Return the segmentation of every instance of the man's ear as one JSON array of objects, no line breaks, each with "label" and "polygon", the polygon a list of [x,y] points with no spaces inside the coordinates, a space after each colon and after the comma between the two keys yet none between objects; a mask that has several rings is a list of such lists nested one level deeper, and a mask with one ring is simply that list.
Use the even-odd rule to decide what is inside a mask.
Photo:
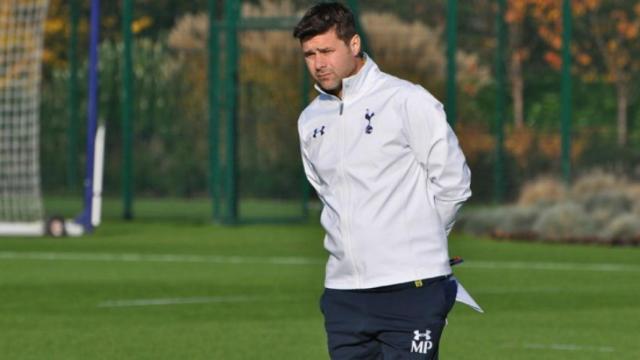
[{"label": "man's ear", "polygon": [[351,52],[353,56],[358,56],[361,52],[361,40],[360,35],[356,34],[351,38],[349,46]]}]

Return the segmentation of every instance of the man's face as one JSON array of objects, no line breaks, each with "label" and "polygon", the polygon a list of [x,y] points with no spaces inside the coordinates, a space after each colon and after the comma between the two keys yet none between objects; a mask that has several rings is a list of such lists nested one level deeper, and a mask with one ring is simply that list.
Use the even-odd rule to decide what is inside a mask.
[{"label": "man's face", "polygon": [[360,49],[360,39],[358,35],[354,36],[347,45],[343,40],[339,39],[334,28],[326,32],[304,40],[301,44],[307,67],[312,76],[322,89],[330,93],[341,96],[342,79],[354,75],[360,69],[362,61],[358,56]]}]

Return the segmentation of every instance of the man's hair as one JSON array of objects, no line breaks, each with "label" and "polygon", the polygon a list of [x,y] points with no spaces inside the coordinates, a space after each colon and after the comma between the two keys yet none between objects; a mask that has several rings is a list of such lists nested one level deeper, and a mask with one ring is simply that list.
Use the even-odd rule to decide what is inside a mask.
[{"label": "man's hair", "polygon": [[325,33],[335,27],[337,37],[348,44],[356,33],[355,19],[353,13],[345,6],[337,2],[323,2],[315,5],[308,9],[293,31],[293,36],[301,41],[303,41],[311,37]]}]

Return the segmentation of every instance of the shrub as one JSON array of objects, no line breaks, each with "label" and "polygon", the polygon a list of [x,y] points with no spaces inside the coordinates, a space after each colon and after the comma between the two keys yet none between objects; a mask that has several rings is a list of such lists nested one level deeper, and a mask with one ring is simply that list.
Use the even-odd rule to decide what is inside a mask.
[{"label": "shrub", "polygon": [[600,170],[597,170],[586,174],[577,179],[573,186],[571,188],[570,194],[572,198],[579,199],[604,192],[614,188],[624,188],[627,184],[625,179],[610,173],[606,173]]},{"label": "shrub", "polygon": [[605,230],[603,237],[615,244],[640,244],[640,215],[629,213],[616,218],[612,220]]},{"label": "shrub", "polygon": [[535,236],[533,227],[539,216],[540,208],[532,206],[530,207],[517,207],[506,207],[497,220],[493,234],[494,235],[499,237],[514,238],[531,238]]},{"label": "shrub", "polygon": [[531,205],[555,203],[565,199],[566,195],[565,185],[559,180],[553,177],[545,176],[537,179],[524,185],[518,199],[518,205],[530,206]]},{"label": "shrub", "polygon": [[633,202],[634,213],[640,214],[640,184],[632,184],[627,187],[627,192],[629,197]]},{"label": "shrub", "polygon": [[584,239],[592,237],[596,230],[594,224],[593,220],[589,215],[579,204],[572,202],[563,202],[544,209],[533,227],[535,232],[542,238],[555,241],[561,240]]},{"label": "shrub", "polygon": [[582,197],[580,202],[595,222],[597,227],[602,228],[606,227],[612,220],[631,211],[633,207],[633,201],[626,192],[622,189],[613,188],[597,193],[588,194]]},{"label": "shrub", "polygon": [[463,230],[481,235],[489,235],[501,238],[536,239],[544,241],[587,242],[640,245],[640,184],[632,183],[622,178],[600,171],[591,173],[580,178],[568,192],[560,180],[549,177],[539,178],[524,185],[517,204],[489,209],[473,210],[463,215]]},{"label": "shrub", "polygon": [[472,234],[478,236],[492,235],[495,231],[496,225],[505,214],[507,210],[503,208],[483,208],[482,210],[466,211],[462,212],[457,222],[458,228],[461,228],[463,232]]}]

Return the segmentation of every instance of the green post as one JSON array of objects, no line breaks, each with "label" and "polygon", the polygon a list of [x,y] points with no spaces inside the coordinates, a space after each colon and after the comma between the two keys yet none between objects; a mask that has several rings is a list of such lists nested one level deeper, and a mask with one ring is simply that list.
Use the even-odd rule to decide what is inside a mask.
[{"label": "green post", "polygon": [[219,39],[218,28],[216,25],[216,0],[208,0],[209,14],[208,62],[208,64],[209,130],[209,187],[212,200],[212,209],[214,221],[220,221],[220,189],[219,185],[221,180],[219,156],[220,124],[219,118],[220,114],[220,106],[219,102],[220,92],[220,79],[219,70],[220,66],[219,59]]},{"label": "green post", "polygon": [[239,5],[238,0],[225,0],[226,48],[225,76],[224,87],[226,95],[226,102],[225,100],[227,121],[226,126],[226,160],[225,199],[227,202],[226,210],[227,210],[225,221],[230,224],[236,223],[238,218],[237,173],[237,108],[237,100],[238,60],[239,54],[237,33],[237,29],[239,14]]},{"label": "green post", "polygon": [[506,83],[505,78],[506,68],[505,63],[506,55],[507,31],[505,18],[506,6],[506,0],[498,0],[497,31],[496,72],[496,109],[495,130],[496,140],[494,174],[494,202],[501,203],[504,199],[504,127],[506,108]]},{"label": "green post", "polygon": [[570,0],[563,0],[563,20],[562,43],[562,75],[561,106],[562,154],[562,164],[563,178],[568,185],[571,180],[571,161],[570,157],[571,143],[572,92],[572,81],[570,72],[571,66],[571,61],[570,46],[572,34],[572,17]]},{"label": "green post", "polygon": [[360,35],[362,48],[369,56],[373,57],[372,51],[369,45],[370,45],[366,34],[360,20],[360,16],[359,5],[357,0],[348,0],[347,2],[349,7],[352,11],[354,15],[357,33]]},{"label": "green post", "polygon": [[452,128],[455,127],[457,116],[457,110],[456,75],[456,71],[457,31],[457,0],[448,0],[446,29],[447,33],[447,82],[446,109],[448,121]]},{"label": "green post", "polygon": [[[303,71],[301,85],[301,111],[305,109],[309,102],[310,75],[306,68],[306,64],[303,61]],[[310,185],[307,180],[304,171],[302,175],[303,182],[302,183],[303,188],[302,199],[302,215],[305,220],[309,217],[309,205],[310,189]]]},{"label": "green post", "polygon": [[78,127],[79,121],[78,110],[78,64],[77,55],[78,33],[79,12],[77,0],[70,0],[70,17],[71,25],[70,29],[69,62],[69,125],[67,135],[68,140],[67,149],[67,186],[69,190],[75,190],[77,186],[78,172],[78,166],[77,162],[78,156]]},{"label": "green post", "polygon": [[133,9],[132,4],[133,0],[123,0],[123,40],[124,44],[123,53],[124,64],[122,71],[122,123],[123,145],[122,179],[123,203],[123,219],[132,219],[133,215],[132,204],[133,206],[132,175],[132,139],[133,135],[132,120],[132,114],[133,88],[132,79],[133,75],[132,54],[132,29],[131,31]]}]

